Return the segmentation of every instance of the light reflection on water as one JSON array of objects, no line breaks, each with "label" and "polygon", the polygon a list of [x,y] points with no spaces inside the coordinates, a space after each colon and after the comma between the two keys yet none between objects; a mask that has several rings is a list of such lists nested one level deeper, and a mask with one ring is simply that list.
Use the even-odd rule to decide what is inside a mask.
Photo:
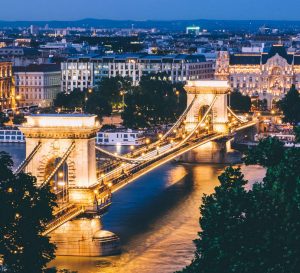
[{"label": "light reflection on water", "polygon": [[[170,273],[180,269],[187,265],[193,257],[194,249],[193,241],[197,236],[199,229],[199,207],[203,194],[213,193],[215,187],[218,183],[218,177],[226,166],[219,164],[179,164],[169,163],[157,169],[124,188],[114,195],[112,205],[108,212],[102,219],[103,228],[114,232],[120,236],[122,243],[122,255],[113,257],[93,258],[59,257],[50,265],[77,271],[81,273]],[[265,170],[256,166],[246,167],[242,165],[246,178],[253,182],[262,178]],[[20,162],[25,152],[13,146],[11,152],[20,157]]]},{"label": "light reflection on water", "polygon": [[[102,220],[104,228],[116,233],[122,238],[123,251],[121,255],[116,257],[96,258],[85,258],[63,257],[57,258],[54,264],[62,268],[67,268],[81,272],[94,273],[98,272],[109,273],[151,273],[155,272],[164,273],[170,273],[180,269],[189,263],[193,257],[194,249],[193,241],[197,236],[199,229],[199,206],[204,193],[208,194],[213,192],[218,182],[217,178],[226,166],[209,164],[197,165],[186,164],[182,165],[167,164],[117,193],[114,198],[112,207]],[[251,167],[251,177],[261,178],[264,172],[261,168]]]}]

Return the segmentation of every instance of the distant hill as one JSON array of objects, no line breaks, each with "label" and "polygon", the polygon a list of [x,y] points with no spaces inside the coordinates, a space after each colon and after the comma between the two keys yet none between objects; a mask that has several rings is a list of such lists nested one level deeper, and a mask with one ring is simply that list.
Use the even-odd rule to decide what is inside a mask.
[{"label": "distant hill", "polygon": [[281,30],[300,30],[300,21],[280,21],[258,20],[251,21],[249,20],[207,20],[203,19],[195,20],[184,20],[162,21],[154,21],[148,20],[144,21],[122,20],[88,19],[90,18],[76,21],[0,21],[0,28],[7,27],[28,27],[31,25],[44,26],[48,24],[50,28],[82,27],[111,28],[131,28],[133,24],[135,28],[155,28],[173,31],[184,30],[186,26],[194,25],[198,25],[202,28],[210,30],[219,29],[223,29],[235,31],[256,31],[260,26],[265,25],[272,28],[277,28]]}]

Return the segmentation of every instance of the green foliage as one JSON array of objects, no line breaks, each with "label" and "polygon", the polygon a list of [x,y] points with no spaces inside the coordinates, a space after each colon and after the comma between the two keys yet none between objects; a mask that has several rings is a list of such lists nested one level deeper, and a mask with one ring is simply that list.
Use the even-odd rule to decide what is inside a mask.
[{"label": "green foliage", "polygon": [[49,221],[53,219],[52,212],[55,202],[55,195],[51,193],[48,186],[41,188],[36,188],[36,178],[24,173],[14,175],[12,171],[13,162],[10,156],[4,152],[0,152],[0,198],[1,202],[0,211],[1,218],[0,225],[0,252],[3,256],[6,268],[8,273],[37,273],[41,272],[48,262],[54,258],[54,254],[55,246],[49,242],[49,237],[41,235]]},{"label": "green foliage", "polygon": [[100,93],[99,91],[96,91],[89,95],[88,99],[84,108],[86,112],[91,114],[95,114],[100,118],[105,115],[110,115],[112,112],[112,107],[107,98]]},{"label": "green foliage", "polygon": [[86,92],[82,92],[78,89],[74,89],[74,91],[70,93],[62,93],[64,92],[59,93],[54,101],[54,106],[57,107],[63,107],[68,109],[83,108],[85,103]]},{"label": "green foliage", "polygon": [[26,117],[25,119],[24,114],[15,114],[13,118],[13,123],[17,125],[19,125],[25,122],[26,121]]},{"label": "green foliage", "polygon": [[268,108],[267,101],[266,99],[260,100],[258,99],[254,101],[253,104],[253,106],[257,109],[255,110],[263,111],[267,111]]},{"label": "green foliage", "polygon": [[5,122],[6,124],[9,120],[9,118],[5,113],[1,112],[0,112],[0,127],[3,127]]},{"label": "green foliage", "polygon": [[133,90],[131,94],[126,95],[125,100],[126,107],[122,117],[124,121],[124,125],[131,128],[148,127],[155,125],[173,123],[184,110],[186,106],[186,94],[181,84],[173,84],[168,80],[168,76],[165,74],[156,74],[142,77],[139,86]]},{"label": "green foliage", "polygon": [[251,148],[245,153],[246,155],[244,158],[245,163],[249,165],[252,164],[258,164],[264,167],[270,167],[270,166],[278,164],[282,157],[284,153],[284,145],[281,141],[276,138],[269,137],[264,139],[259,142],[258,146]]},{"label": "green foliage", "polygon": [[234,90],[230,95],[230,107],[234,110],[242,112],[249,112],[251,108],[251,99],[249,96],[243,95],[237,90]]},{"label": "green foliage", "polygon": [[284,115],[284,120],[285,122],[289,122],[293,124],[296,124],[300,122],[300,95],[298,91],[295,86],[296,85],[292,85],[291,89],[289,91],[282,100],[278,102],[278,104],[279,108],[283,111]]},{"label": "green foliage", "polygon": [[300,141],[300,126],[295,126],[294,129],[295,134],[296,138],[297,139],[295,139],[298,144]]},{"label": "green foliage", "polygon": [[283,150],[282,145],[277,139],[268,139],[261,142],[259,146],[247,154],[245,160],[246,164],[261,164],[267,167],[267,172],[263,182],[254,184],[252,190],[246,190],[245,185],[247,184],[239,168],[228,167],[219,178],[220,186],[216,187],[215,193],[203,197],[203,204],[200,209],[202,215],[200,222],[202,230],[199,234],[199,238],[195,242],[197,248],[194,259],[191,264],[181,272],[188,273],[227,273],[231,272],[248,273],[279,273],[298,272],[300,267],[300,149],[294,148]]}]

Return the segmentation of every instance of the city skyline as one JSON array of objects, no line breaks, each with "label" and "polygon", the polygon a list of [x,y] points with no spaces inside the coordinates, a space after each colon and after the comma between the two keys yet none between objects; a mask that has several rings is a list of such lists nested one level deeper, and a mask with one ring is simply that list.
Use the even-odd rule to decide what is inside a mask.
[{"label": "city skyline", "polygon": [[[205,3],[194,0],[190,0],[183,2],[180,0],[173,0],[171,6],[169,0],[154,0],[150,2],[138,0],[115,0],[111,3],[95,0],[84,1],[80,0],[65,0],[61,1],[57,0],[50,1],[30,0],[26,1],[26,5],[20,3],[20,0],[14,0],[2,3],[2,12],[0,20],[17,21],[28,20],[32,21],[45,20],[78,20],[86,18],[121,20],[185,20],[204,19],[227,20],[288,20],[300,20],[300,16],[297,11],[300,7],[300,2],[295,0],[286,0],[283,6],[279,0],[265,0],[261,1],[255,0],[251,1],[247,0],[241,6],[241,1],[235,0],[223,1],[219,0],[215,0]],[[293,9],[289,8],[293,5]]]}]

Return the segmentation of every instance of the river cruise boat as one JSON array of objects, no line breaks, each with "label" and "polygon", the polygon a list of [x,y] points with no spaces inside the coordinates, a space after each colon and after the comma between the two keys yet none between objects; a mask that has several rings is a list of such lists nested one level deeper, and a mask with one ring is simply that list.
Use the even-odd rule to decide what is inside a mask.
[{"label": "river cruise boat", "polygon": [[143,131],[139,131],[128,129],[111,129],[107,130],[98,132],[96,139],[96,144],[100,145],[113,146],[137,146],[142,145],[145,143],[146,139],[144,135]]},{"label": "river cruise boat", "polygon": [[[98,132],[96,136],[96,145],[119,146],[137,146],[141,145],[145,143],[145,137],[142,131],[137,131],[129,129],[112,129]],[[3,128],[0,128],[0,143],[25,143],[25,138],[21,131],[16,127],[7,127]]]},{"label": "river cruise boat", "polygon": [[23,143],[25,142],[25,138],[21,131],[16,127],[7,127],[5,128],[0,128],[0,142],[11,143]]}]

